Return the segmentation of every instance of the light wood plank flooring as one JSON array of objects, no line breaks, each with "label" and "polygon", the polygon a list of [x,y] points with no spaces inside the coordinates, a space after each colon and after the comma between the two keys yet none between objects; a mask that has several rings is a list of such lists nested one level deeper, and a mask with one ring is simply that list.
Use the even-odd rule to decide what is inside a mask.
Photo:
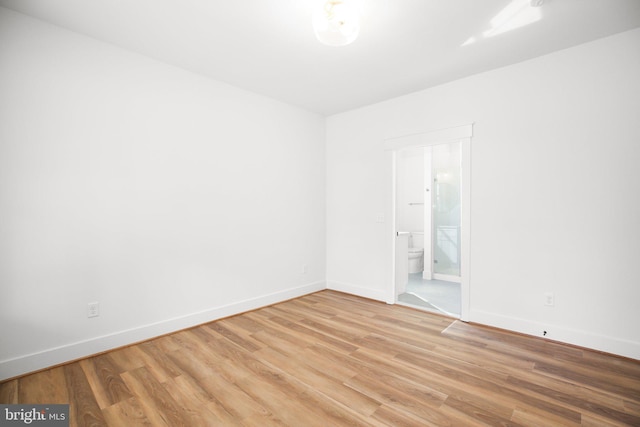
[{"label": "light wood plank flooring", "polygon": [[345,426],[640,426],[640,362],[465,323],[400,306],[393,306],[331,291],[324,291],[225,319],[0,384],[0,403],[70,403],[71,426],[226,426]]}]

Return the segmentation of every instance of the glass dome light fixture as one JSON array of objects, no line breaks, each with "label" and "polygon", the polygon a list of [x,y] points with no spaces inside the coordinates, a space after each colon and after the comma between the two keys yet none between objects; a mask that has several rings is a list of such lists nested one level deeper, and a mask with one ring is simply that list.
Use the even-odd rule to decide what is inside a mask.
[{"label": "glass dome light fixture", "polygon": [[358,2],[354,0],[320,0],[317,4],[313,12],[313,26],[316,37],[322,43],[331,46],[342,46],[351,43],[357,38],[360,28]]}]

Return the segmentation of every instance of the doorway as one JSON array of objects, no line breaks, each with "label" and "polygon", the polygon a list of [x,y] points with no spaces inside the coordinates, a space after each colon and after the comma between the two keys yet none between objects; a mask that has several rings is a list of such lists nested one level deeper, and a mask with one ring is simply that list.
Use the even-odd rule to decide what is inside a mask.
[{"label": "doorway", "polygon": [[[396,219],[398,234],[397,249],[404,254],[404,245],[407,245],[407,274],[404,278],[399,276],[396,286],[397,302],[442,313],[456,318],[460,318],[460,193],[461,175],[460,158],[461,144],[459,141],[424,147],[411,147],[399,151],[396,160]],[[400,234],[407,235],[406,239],[400,238]]]},{"label": "doorway", "polygon": [[469,312],[469,265],[470,241],[469,237],[470,197],[470,148],[472,124],[395,138],[385,139],[385,149],[389,151],[393,174],[392,225],[392,295],[390,299],[395,303],[438,312],[467,321]]}]

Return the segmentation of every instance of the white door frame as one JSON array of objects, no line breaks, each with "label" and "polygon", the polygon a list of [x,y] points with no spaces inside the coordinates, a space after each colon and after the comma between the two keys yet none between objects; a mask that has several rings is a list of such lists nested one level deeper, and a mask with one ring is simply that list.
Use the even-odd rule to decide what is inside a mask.
[{"label": "white door frame", "polygon": [[470,302],[470,294],[469,290],[470,282],[469,274],[470,250],[470,237],[471,163],[471,142],[473,131],[473,124],[459,126],[407,135],[388,138],[383,141],[383,148],[387,153],[387,160],[390,164],[392,173],[392,196],[389,202],[391,208],[386,210],[392,213],[387,229],[392,239],[386,239],[390,244],[388,248],[390,254],[388,258],[391,264],[387,302],[395,303],[397,299],[395,279],[396,267],[395,263],[396,245],[396,164],[397,152],[402,149],[424,147],[454,142],[461,142],[461,276],[461,320],[469,322]]}]

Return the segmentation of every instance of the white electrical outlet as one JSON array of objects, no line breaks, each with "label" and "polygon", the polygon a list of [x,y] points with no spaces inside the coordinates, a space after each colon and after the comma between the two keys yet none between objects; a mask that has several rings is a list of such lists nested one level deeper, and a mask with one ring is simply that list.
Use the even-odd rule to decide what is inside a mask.
[{"label": "white electrical outlet", "polygon": [[87,316],[88,318],[97,317],[99,316],[99,303],[97,302],[91,302],[93,303],[88,303],[88,307]]},{"label": "white electrical outlet", "polygon": [[554,294],[550,292],[548,292],[544,294],[544,305],[547,306],[554,306],[555,301]]},{"label": "white electrical outlet", "polygon": [[307,264],[303,264],[301,269],[301,273],[303,274],[307,274],[308,270],[308,266]]}]

